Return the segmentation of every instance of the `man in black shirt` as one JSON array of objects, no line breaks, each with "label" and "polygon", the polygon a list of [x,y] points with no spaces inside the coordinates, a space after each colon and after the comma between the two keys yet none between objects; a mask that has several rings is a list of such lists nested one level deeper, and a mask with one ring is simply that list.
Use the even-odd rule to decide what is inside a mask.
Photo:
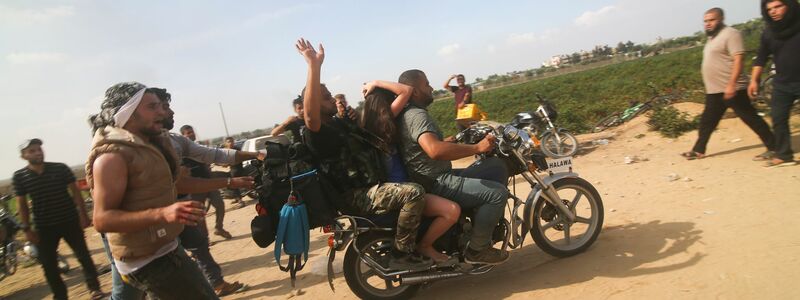
[{"label": "man in black shirt", "polygon": [[773,80],[773,92],[770,104],[773,130],[775,137],[775,157],[766,163],[765,167],[769,167],[795,165],[791,143],[791,136],[789,128],[789,119],[791,110],[796,99],[800,98],[800,34],[800,4],[795,0],[761,0],[761,6],[762,16],[767,26],[763,31],[757,57],[753,65],[748,92],[752,99],[757,94],[760,76],[769,57],[773,58],[776,69],[776,75]]},{"label": "man in black shirt", "polygon": [[[324,50],[321,45],[318,53],[309,42],[302,39],[295,45],[308,64],[308,74],[306,86],[303,92],[304,108],[304,120],[309,136],[304,137],[307,141],[315,160],[319,162],[321,173],[343,190],[340,210],[345,213],[360,215],[384,214],[393,211],[399,211],[396,234],[389,261],[389,267],[393,269],[423,269],[431,266],[431,261],[415,253],[415,247],[417,232],[424,207],[424,190],[420,185],[413,183],[387,183],[370,179],[364,180],[364,172],[350,172],[352,165],[346,166],[342,164],[343,159],[349,159],[369,153],[347,154],[351,149],[349,145],[351,141],[349,135],[354,129],[347,123],[356,117],[353,109],[346,109],[341,102],[337,102],[326,87],[320,83],[321,66],[324,59]],[[376,168],[366,168],[367,173]],[[358,180],[346,180],[355,176]]]},{"label": "man in black shirt", "polygon": [[[22,158],[28,161],[28,165],[13,174],[13,186],[17,196],[21,226],[30,242],[37,245],[39,252],[39,258],[47,280],[55,299],[67,299],[67,289],[59,273],[56,250],[62,238],[68,243],[81,264],[86,282],[91,294],[91,299],[102,299],[105,295],[101,292],[96,269],[90,255],[86,244],[83,229],[92,224],[87,216],[80,190],[77,188],[75,176],[67,166],[61,163],[44,162],[44,154],[41,147],[42,143],[40,139],[25,140],[19,147]],[[31,200],[36,230],[30,228],[30,218],[28,204],[28,196]],[[67,188],[72,192],[72,196],[68,193]]]},{"label": "man in black shirt", "polygon": [[293,100],[293,108],[296,114],[287,118],[287,120],[272,129],[271,133],[272,137],[283,133],[288,130],[291,132],[292,136],[293,142],[301,142],[301,136],[300,132],[301,128],[305,126],[305,123],[303,117],[304,113],[303,96],[299,96]]}]

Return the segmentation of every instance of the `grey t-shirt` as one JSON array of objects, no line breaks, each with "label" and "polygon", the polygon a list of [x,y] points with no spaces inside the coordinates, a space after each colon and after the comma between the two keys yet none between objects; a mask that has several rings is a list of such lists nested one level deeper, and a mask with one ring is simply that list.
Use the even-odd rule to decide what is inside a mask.
[{"label": "grey t-shirt", "polygon": [[[739,31],[731,27],[724,27],[715,37],[709,38],[704,48],[702,64],[702,75],[706,90],[706,94],[711,94],[724,93],[725,89],[732,74],[734,57],[741,54],[745,51],[742,37]],[[737,81],[736,91],[746,89],[748,80],[743,69]]]},{"label": "grey t-shirt", "polygon": [[415,175],[423,175],[433,180],[440,175],[451,171],[452,166],[450,161],[434,160],[429,157],[421,147],[418,141],[419,136],[426,132],[430,132],[438,136],[439,140],[443,138],[442,133],[437,124],[425,109],[417,107],[413,105],[409,105],[404,109],[399,118],[400,142],[400,150],[410,176],[414,179]]}]

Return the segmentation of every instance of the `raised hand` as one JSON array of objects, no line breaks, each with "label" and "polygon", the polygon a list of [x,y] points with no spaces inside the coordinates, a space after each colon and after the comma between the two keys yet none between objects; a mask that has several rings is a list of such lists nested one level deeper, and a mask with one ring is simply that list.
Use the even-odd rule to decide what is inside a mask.
[{"label": "raised hand", "polygon": [[322,65],[325,56],[323,44],[319,44],[319,51],[315,50],[312,44],[308,41],[302,38],[300,38],[295,45],[299,53],[305,58],[306,62],[310,65]]},{"label": "raised hand", "polygon": [[368,95],[373,91],[376,86],[376,81],[369,81],[371,82],[366,82],[362,87],[362,92],[363,96],[367,96]]},{"label": "raised hand", "polygon": [[242,177],[235,177],[231,178],[230,184],[229,188],[252,188],[254,184],[254,178],[250,176],[244,176]]}]

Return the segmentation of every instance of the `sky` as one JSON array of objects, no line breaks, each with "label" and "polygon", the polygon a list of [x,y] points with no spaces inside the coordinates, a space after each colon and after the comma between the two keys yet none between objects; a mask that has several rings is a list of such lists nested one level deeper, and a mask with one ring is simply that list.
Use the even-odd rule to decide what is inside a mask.
[{"label": "sky", "polygon": [[549,57],[605,44],[613,47],[620,41],[653,42],[659,37],[667,38],[687,35],[702,30],[702,15],[709,7],[725,8],[727,24],[739,23],[759,16],[757,1],[654,0],[492,1],[224,1],[193,0],[175,1],[103,1],[95,0],[51,1],[1,0],[0,5],[0,126],[0,178],[7,178],[27,163],[20,158],[17,147],[23,140],[36,137],[44,141],[45,160],[76,165],[85,163],[92,136],[86,119],[98,111],[106,89],[117,82],[134,81],[169,89],[177,126],[192,124],[201,140],[226,135],[218,105],[222,102],[230,134],[270,127],[292,115],[291,100],[297,96],[305,83],[307,67],[293,45],[300,36],[325,46],[326,56],[321,78],[334,93],[344,93],[352,104],[362,100],[359,91],[363,82],[376,79],[396,81],[399,74],[408,69],[425,70],[433,87],[439,89],[450,74],[464,73],[470,83],[474,78],[539,67]]}]

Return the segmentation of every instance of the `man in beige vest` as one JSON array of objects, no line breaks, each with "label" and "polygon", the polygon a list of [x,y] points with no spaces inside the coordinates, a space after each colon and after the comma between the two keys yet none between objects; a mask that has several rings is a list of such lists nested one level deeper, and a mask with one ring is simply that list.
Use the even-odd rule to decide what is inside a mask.
[{"label": "man in beige vest", "polygon": [[87,181],[93,189],[94,207],[94,220],[96,229],[107,234],[116,266],[125,281],[159,299],[218,299],[210,285],[201,272],[180,247],[177,238],[184,225],[195,225],[204,215],[203,205],[197,201],[176,201],[175,182],[178,176],[177,158],[168,137],[162,134],[163,120],[166,116],[163,105],[155,93],[140,83],[128,82],[117,84],[108,89],[100,113],[89,118],[95,133],[86,167]]},{"label": "man in beige vest", "polygon": [[705,107],[701,117],[697,140],[691,151],[682,153],[682,156],[689,160],[704,158],[706,154],[706,147],[712,133],[716,128],[726,110],[730,107],[749,128],[758,135],[765,147],[766,151],[754,157],[753,160],[769,160],[774,154],[774,137],[765,121],[759,116],[749,100],[747,94],[747,80],[742,71],[743,67],[744,46],[741,34],[735,29],[724,24],[724,11],[719,8],[711,8],[704,15],[705,32],[709,36],[703,52],[702,73],[706,95]]}]

